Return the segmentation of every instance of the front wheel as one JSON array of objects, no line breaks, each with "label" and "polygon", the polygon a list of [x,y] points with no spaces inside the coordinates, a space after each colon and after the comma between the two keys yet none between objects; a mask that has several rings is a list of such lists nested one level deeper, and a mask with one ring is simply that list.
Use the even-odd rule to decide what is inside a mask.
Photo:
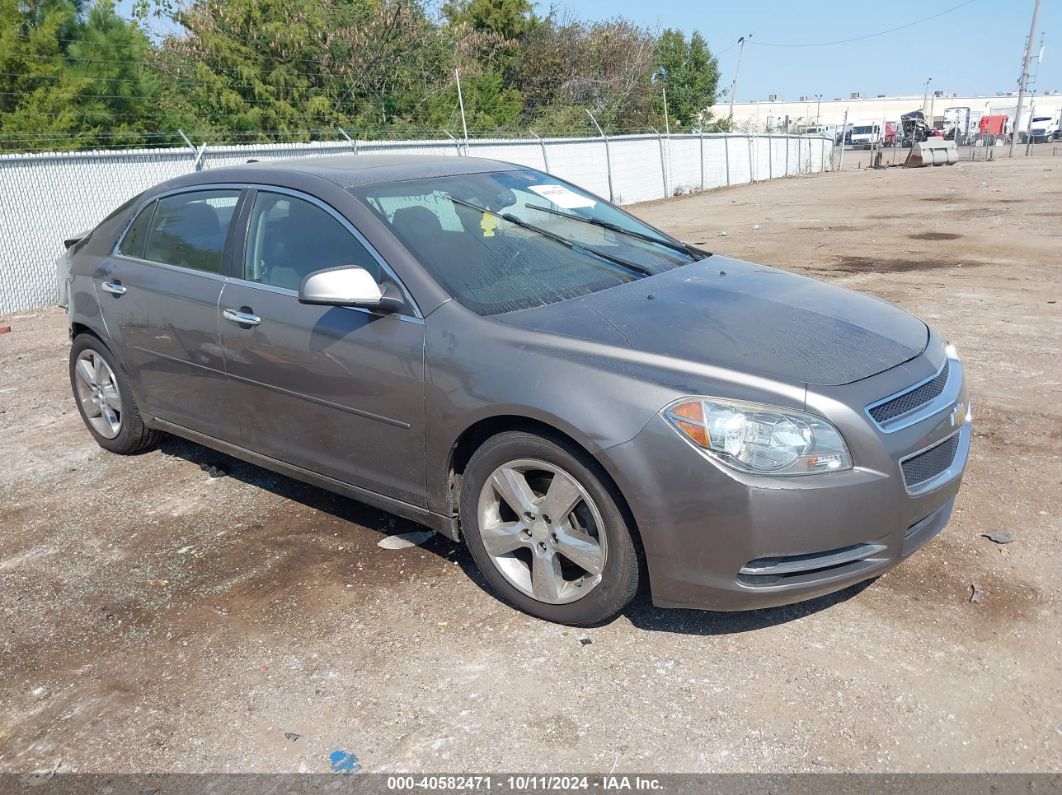
[{"label": "front wheel", "polygon": [[505,600],[531,615],[558,623],[582,625],[601,623],[619,613],[637,593],[639,577],[638,557],[630,528],[610,489],[603,484],[594,461],[551,440],[525,432],[508,432],[492,437],[477,450],[465,470],[461,499],[461,522],[471,554],[487,581]]}]

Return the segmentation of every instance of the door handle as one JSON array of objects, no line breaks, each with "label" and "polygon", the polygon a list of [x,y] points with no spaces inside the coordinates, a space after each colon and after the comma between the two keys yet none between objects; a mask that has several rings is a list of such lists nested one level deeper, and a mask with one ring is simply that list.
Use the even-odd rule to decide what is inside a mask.
[{"label": "door handle", "polygon": [[225,319],[240,325],[256,326],[261,322],[261,318],[251,313],[227,308],[222,313]]},{"label": "door handle", "polygon": [[109,282],[111,281],[104,281],[101,285],[102,289],[107,292],[119,296],[124,294],[127,292],[127,288],[119,281]]}]

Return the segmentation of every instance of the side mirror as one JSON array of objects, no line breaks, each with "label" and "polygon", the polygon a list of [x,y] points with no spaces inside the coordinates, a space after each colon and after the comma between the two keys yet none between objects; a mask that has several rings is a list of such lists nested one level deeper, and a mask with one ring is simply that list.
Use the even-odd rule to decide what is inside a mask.
[{"label": "side mirror", "polygon": [[354,266],[345,266],[315,272],[304,278],[300,286],[298,299],[300,303],[333,306],[352,306],[375,309],[386,312],[394,311],[405,305],[402,300],[392,295],[393,291],[387,285],[384,289],[366,269]]}]

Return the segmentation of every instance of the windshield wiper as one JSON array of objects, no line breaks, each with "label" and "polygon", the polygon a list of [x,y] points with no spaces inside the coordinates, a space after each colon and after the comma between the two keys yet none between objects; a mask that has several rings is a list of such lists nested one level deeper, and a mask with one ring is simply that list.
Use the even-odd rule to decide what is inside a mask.
[{"label": "windshield wiper", "polygon": [[651,271],[641,265],[581,244],[537,226],[529,223],[510,213],[501,213],[452,196],[447,196],[451,202],[503,219],[519,227],[527,229],[562,245],[570,249],[583,250],[593,255],[645,276],[650,276],[654,275]]},{"label": "windshield wiper", "polygon": [[555,210],[551,208],[530,204],[524,204],[527,208],[554,215],[564,218],[596,226],[618,233],[663,246],[684,254],[694,260],[702,259],[700,255],[691,247],[681,242],[673,242],[665,239],[631,230],[610,222],[594,218],[590,218]]}]

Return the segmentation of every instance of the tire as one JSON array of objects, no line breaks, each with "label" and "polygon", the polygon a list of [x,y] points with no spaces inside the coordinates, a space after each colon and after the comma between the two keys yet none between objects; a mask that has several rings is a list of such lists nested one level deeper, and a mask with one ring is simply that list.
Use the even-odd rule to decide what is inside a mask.
[{"label": "tire", "polygon": [[[597,463],[580,451],[571,449],[560,439],[553,440],[527,432],[513,431],[492,436],[472,456],[462,478],[460,514],[462,530],[474,561],[491,587],[504,601],[533,616],[556,623],[581,626],[603,623],[623,610],[638,591],[640,573],[639,558],[632,531],[610,488],[603,483]],[[518,515],[512,504],[529,509]],[[547,515],[552,505],[560,515]]]},{"label": "tire", "polygon": [[134,399],[132,387],[124,370],[104,343],[92,334],[82,333],[73,340],[69,362],[69,372],[74,399],[85,425],[99,446],[111,452],[127,455],[139,453],[155,445],[161,436],[159,432],[146,427]]}]

